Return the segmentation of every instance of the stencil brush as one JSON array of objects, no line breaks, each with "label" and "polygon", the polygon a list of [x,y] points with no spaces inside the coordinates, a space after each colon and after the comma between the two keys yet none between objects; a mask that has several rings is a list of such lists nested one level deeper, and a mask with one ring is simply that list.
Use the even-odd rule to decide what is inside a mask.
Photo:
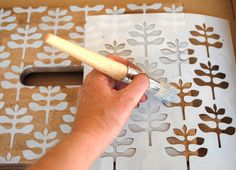
[{"label": "stencil brush", "polygon": [[[59,37],[52,34],[47,34],[45,38],[46,43],[50,44],[54,47],[59,49],[64,52],[67,53],[76,59],[92,67],[108,76],[109,76],[118,81],[121,81],[125,83],[130,83],[134,77],[135,76],[141,72],[135,69],[111,59],[90,51],[77,45]],[[173,102],[177,100],[176,89],[173,88],[169,85],[165,83],[161,83],[149,78],[150,82],[150,85],[149,90],[165,104],[168,105]]]}]

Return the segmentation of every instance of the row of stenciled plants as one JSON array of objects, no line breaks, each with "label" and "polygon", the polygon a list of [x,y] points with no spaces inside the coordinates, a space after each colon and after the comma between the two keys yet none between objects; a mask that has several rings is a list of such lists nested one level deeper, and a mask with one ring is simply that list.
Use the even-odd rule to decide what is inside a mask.
[{"label": "row of stenciled plants", "polygon": [[[212,99],[216,101],[215,88],[227,89],[230,83],[223,81],[219,83],[215,83],[214,79],[225,79],[226,75],[219,71],[219,65],[213,65],[210,61],[210,52],[209,48],[217,48],[219,49],[224,45],[219,41],[220,35],[213,33],[213,27],[207,27],[205,23],[201,25],[195,25],[196,30],[190,32],[192,38],[189,38],[190,43],[194,45],[205,46],[208,62],[199,64],[201,69],[193,70],[198,77],[193,79],[194,83],[199,86],[206,86],[210,88],[212,93]],[[152,147],[152,132],[157,131],[163,132],[168,131],[170,127],[170,123],[159,123],[166,120],[168,116],[166,113],[159,113],[160,107],[148,101],[137,108],[132,115],[131,120],[135,123],[130,123],[128,126],[131,131],[135,133],[143,132],[147,132],[148,136],[148,145]],[[132,38],[127,40],[128,44],[132,46],[140,45],[144,47],[144,54],[145,58],[144,63],[134,63],[138,66],[150,76],[160,81],[168,81],[164,76],[163,78],[164,70],[162,69],[157,69],[158,64],[157,62],[149,63],[148,58],[148,49],[149,45],[159,45],[164,42],[164,38],[160,38],[161,31],[155,29],[155,24],[148,24],[144,21],[142,25],[135,25],[135,31],[130,31],[129,36],[143,38],[143,42]],[[186,165],[187,169],[190,169],[190,157],[193,156],[203,157],[207,154],[208,148],[201,147],[194,151],[190,150],[190,145],[202,145],[205,139],[201,137],[197,137],[197,128],[193,129],[188,129],[184,123],[182,128],[173,128],[173,131],[176,137],[168,137],[167,142],[172,145],[180,144],[184,146],[184,151],[179,151],[173,147],[166,147],[165,149],[167,154],[173,157],[178,156],[184,156],[186,159]],[[216,103],[212,106],[205,106],[206,113],[200,114],[198,115],[203,122],[198,124],[198,128],[203,132],[208,133],[215,133],[217,137],[218,147],[221,148],[221,134],[233,135],[235,132],[235,128],[230,126],[232,122],[232,118],[223,115],[225,114],[225,108],[217,108]],[[194,50],[189,48],[187,42],[180,42],[177,38],[174,42],[167,42],[168,48],[161,49],[161,53],[167,57],[159,57],[160,61],[165,64],[176,64],[180,78],[182,75],[182,64],[197,64],[197,57],[190,56],[194,54]],[[179,102],[166,105],[166,107],[177,107],[181,108],[182,120],[187,122],[186,115],[186,107],[198,107],[202,106],[202,99],[194,99],[190,102],[185,101],[186,96],[195,98],[199,95],[199,91],[191,89],[193,83],[189,82],[183,82],[181,77],[177,83],[171,83],[172,86],[178,90]],[[120,135],[105,152],[102,157],[113,157],[113,170],[115,170],[117,157],[131,157],[136,153],[136,148],[129,148],[122,152],[119,152],[118,147],[124,145],[130,145],[134,142],[134,138],[126,137],[125,136],[127,130],[123,130]],[[134,62],[134,58],[130,58],[132,51],[125,48],[125,43],[119,43],[115,41],[110,44],[105,44],[105,50],[98,51],[100,54],[105,55],[112,54],[126,57],[130,61]],[[225,130],[220,128],[219,124],[230,124]],[[212,128],[208,126],[208,122],[214,122],[217,128]],[[208,77],[210,81],[203,80],[202,77]],[[199,37],[204,38],[203,42],[198,40]],[[217,41],[211,44],[209,40]],[[188,58],[182,56],[190,55]],[[153,122],[158,123],[152,126]],[[147,126],[142,127],[141,123]]]}]

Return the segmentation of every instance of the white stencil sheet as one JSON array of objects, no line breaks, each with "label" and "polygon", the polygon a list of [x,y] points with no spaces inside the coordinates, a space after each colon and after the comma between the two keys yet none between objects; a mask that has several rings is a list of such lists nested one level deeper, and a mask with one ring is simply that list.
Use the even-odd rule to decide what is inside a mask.
[{"label": "white stencil sheet", "polygon": [[[178,91],[179,102],[173,103],[169,108],[148,93],[148,100],[133,111],[132,115],[120,135],[96,162],[92,169],[101,170],[128,170],[132,169],[139,170],[197,170],[201,169],[208,170],[236,170],[235,156],[236,152],[236,137],[235,133],[236,123],[236,68],[229,24],[226,20],[202,15],[188,14],[180,13],[182,14],[141,14],[133,15],[87,16],[85,43],[86,48],[103,55],[114,54],[127,58],[138,66],[150,76],[159,81],[166,81],[173,84]],[[86,65],[85,70],[85,75],[88,73],[89,69]]]}]

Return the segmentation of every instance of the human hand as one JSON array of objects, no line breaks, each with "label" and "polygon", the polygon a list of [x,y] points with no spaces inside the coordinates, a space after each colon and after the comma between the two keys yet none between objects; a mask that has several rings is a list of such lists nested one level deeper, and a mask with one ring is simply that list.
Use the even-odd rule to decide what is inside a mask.
[{"label": "human hand", "polygon": [[[131,84],[127,85],[116,81],[101,73],[95,70],[93,70],[86,78],[79,96],[79,103],[76,120],[73,125],[73,132],[67,136],[58,144],[47,152],[40,160],[30,167],[30,170],[39,170],[43,169],[58,170],[63,170],[67,169],[74,170],[78,169],[84,170],[88,170],[92,164],[120,132],[130,115],[132,110],[137,106],[140,101],[144,101],[146,98],[144,94],[149,85],[149,81],[147,77],[142,74],[135,77]],[[124,64],[131,66],[128,61],[118,57],[112,56],[113,59]]]},{"label": "human hand", "polygon": [[[134,79],[130,85],[124,85],[123,83],[115,81],[115,80],[95,70],[88,74],[85,80],[81,91],[80,91],[78,108],[76,121],[74,122],[73,129],[73,134],[77,131],[83,131],[87,133],[95,136],[95,139],[101,139],[103,143],[107,143],[103,146],[109,145],[113,140],[120,132],[122,128],[128,119],[130,115],[132,110],[138,105],[138,103],[146,100],[145,92],[149,86],[149,81],[147,77],[143,74],[137,75]],[[119,57],[115,56],[109,56],[113,59],[124,64],[132,66],[128,61]]]}]

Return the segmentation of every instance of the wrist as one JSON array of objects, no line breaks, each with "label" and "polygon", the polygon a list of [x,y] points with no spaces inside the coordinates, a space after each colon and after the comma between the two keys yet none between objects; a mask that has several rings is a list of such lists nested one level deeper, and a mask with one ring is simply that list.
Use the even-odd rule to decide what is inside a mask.
[{"label": "wrist", "polygon": [[101,148],[103,152],[105,150],[108,145],[112,142],[114,138],[110,131],[110,130],[101,123],[91,118],[88,118],[84,119],[80,119],[84,121],[77,120],[74,122],[71,134],[72,136],[76,136],[78,137],[81,135],[93,141],[96,139],[96,144],[94,145],[98,145],[97,147]]}]

